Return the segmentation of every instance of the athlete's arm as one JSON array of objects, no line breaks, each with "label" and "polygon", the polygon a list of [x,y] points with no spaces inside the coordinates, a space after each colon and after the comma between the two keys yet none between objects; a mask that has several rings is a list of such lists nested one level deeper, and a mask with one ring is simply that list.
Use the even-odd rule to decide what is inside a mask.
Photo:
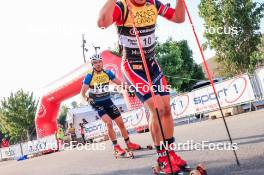
[{"label": "athlete's arm", "polygon": [[131,96],[135,96],[134,93],[134,91],[130,89],[132,88],[125,82],[120,81],[120,80],[116,78],[113,80],[111,81],[118,85],[121,85],[122,89],[127,91],[130,97]]},{"label": "athlete's arm", "polygon": [[87,101],[89,97],[86,96],[86,94],[89,89],[89,85],[83,84],[81,90],[80,94],[83,99],[83,100]]},{"label": "athlete's arm", "polygon": [[169,20],[176,23],[183,23],[185,20],[185,10],[183,2],[183,0],[177,0],[174,14],[172,18]]},{"label": "athlete's arm", "polygon": [[127,84],[118,79],[112,71],[108,70],[106,70],[106,72],[109,77],[111,81],[117,85],[121,85],[123,89],[126,89],[126,85],[124,84]]},{"label": "athlete's arm", "polygon": [[114,79],[110,81],[112,81],[112,82],[118,85],[120,85],[124,86],[126,84],[117,78]]},{"label": "athlete's arm", "polygon": [[113,14],[116,4],[116,0],[107,0],[103,7],[102,8],[99,13],[99,17],[97,23],[98,27],[102,28],[106,28],[110,26],[114,21],[113,18]]},{"label": "athlete's arm", "polygon": [[89,97],[86,96],[86,94],[89,89],[89,85],[92,79],[92,73],[88,73],[90,74],[87,74],[83,81],[83,82],[80,94],[84,101],[88,101]]},{"label": "athlete's arm", "polygon": [[156,6],[158,11],[158,14],[163,17],[175,23],[181,23],[185,21],[185,10],[184,5],[182,0],[177,0],[176,4],[175,9],[171,8],[169,4],[165,5],[158,0],[151,0],[153,4],[154,2]]}]

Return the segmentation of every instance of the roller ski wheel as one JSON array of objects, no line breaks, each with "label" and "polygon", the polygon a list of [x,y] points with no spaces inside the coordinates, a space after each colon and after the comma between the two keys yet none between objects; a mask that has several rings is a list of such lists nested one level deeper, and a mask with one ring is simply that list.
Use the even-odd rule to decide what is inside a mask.
[{"label": "roller ski wheel", "polygon": [[182,167],[182,171],[188,173],[189,171],[189,175],[207,175],[207,171],[206,170],[205,165],[200,163],[200,164],[197,165],[196,168],[189,167],[188,165],[183,168]]},{"label": "roller ski wheel", "polygon": [[152,169],[153,174],[157,175],[160,174],[160,168],[157,164],[156,166],[153,166]]},{"label": "roller ski wheel", "polygon": [[206,168],[204,164],[200,163],[201,164],[198,164],[196,168],[201,174],[202,175],[207,175],[207,173]]},{"label": "roller ski wheel", "polygon": [[190,173],[190,175],[203,175],[199,172],[201,171],[196,170],[192,170]]},{"label": "roller ski wheel", "polygon": [[163,172],[158,164],[157,164],[153,166],[152,167],[152,173],[156,175],[189,175],[189,173],[185,173],[181,171],[181,170],[177,172],[169,173]]},{"label": "roller ski wheel", "polygon": [[147,144],[146,149],[151,150],[153,149],[153,146],[152,145],[148,145]]},{"label": "roller ski wheel", "polygon": [[162,171],[159,165],[156,165],[152,167],[152,171],[154,175],[188,175],[183,173],[185,172],[178,171],[180,172],[169,173],[169,174]]},{"label": "roller ski wheel", "polygon": [[207,175],[207,173],[204,165],[202,164],[198,164],[196,168],[192,168],[187,166],[185,168],[178,172],[172,173],[168,173],[170,174],[161,171],[161,168],[157,165],[153,166],[152,169],[153,174],[158,175]]},{"label": "roller ski wheel", "polygon": [[116,159],[121,158],[127,158],[134,159],[134,155],[133,152],[129,151],[126,152],[122,154],[118,154],[118,152],[114,152],[114,155]]}]

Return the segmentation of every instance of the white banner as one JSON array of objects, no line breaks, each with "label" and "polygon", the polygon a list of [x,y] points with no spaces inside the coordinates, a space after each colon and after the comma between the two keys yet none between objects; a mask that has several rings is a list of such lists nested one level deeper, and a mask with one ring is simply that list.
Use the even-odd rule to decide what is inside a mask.
[{"label": "white banner", "polygon": [[[144,107],[142,107],[142,108],[124,113],[122,113],[122,116],[126,129],[133,129],[137,127],[148,125],[147,117],[146,117],[148,113],[146,111]],[[97,121],[89,123],[85,125],[85,136],[86,138],[90,138],[102,136],[104,135],[106,131],[106,127],[102,120],[97,120]],[[118,127],[114,122],[114,129],[115,131],[119,131]]]},{"label": "white banner", "polygon": [[[208,111],[212,111],[218,109],[218,105],[213,90],[211,86],[206,87],[202,88],[183,95],[177,96],[173,99],[171,104],[173,117],[178,118],[197,113],[200,113]],[[226,81],[221,83],[215,84],[215,86],[221,106],[224,107],[232,106],[238,104],[245,102],[251,101],[255,99],[254,93],[249,79],[248,75],[242,75]]]},{"label": "white banner", "polygon": [[[145,109],[146,108],[142,107],[136,110],[130,111],[122,114],[122,116],[126,129],[132,129],[142,126],[148,125],[148,122],[147,117],[149,116],[145,114],[148,114]],[[117,128],[119,127],[115,126],[115,130],[119,129]]]},{"label": "white banner", "polygon": [[18,143],[17,145],[13,145],[9,147],[3,148],[0,149],[2,157],[2,159],[6,159],[11,158],[20,157],[22,156],[21,149],[20,145]]},{"label": "white banner", "polygon": [[102,136],[104,135],[106,130],[105,127],[106,129],[104,122],[103,124],[102,120],[98,120],[93,122],[92,122],[85,125],[84,134],[85,134],[85,138],[92,138]]},{"label": "white banner", "polygon": [[186,93],[186,94],[179,95],[172,99],[171,104],[171,111],[174,119],[189,115],[194,113],[194,107],[192,101],[192,97],[190,93]]},{"label": "white banner", "polygon": [[264,68],[263,68],[256,70],[256,74],[258,81],[260,84],[261,91],[262,93],[263,98],[264,96]]},{"label": "white banner", "polygon": [[55,135],[51,135],[51,136],[44,137],[40,139],[27,142],[28,143],[23,143],[22,146],[23,153],[24,155],[28,155],[37,153],[49,150],[56,150],[57,148],[57,141]]}]

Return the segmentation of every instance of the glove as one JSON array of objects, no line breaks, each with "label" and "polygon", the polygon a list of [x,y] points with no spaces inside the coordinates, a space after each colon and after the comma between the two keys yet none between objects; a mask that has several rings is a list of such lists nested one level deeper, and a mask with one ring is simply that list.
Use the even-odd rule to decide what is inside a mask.
[{"label": "glove", "polygon": [[127,92],[130,98],[131,97],[135,97],[135,92],[130,90],[128,87]]},{"label": "glove", "polygon": [[86,101],[93,107],[91,108],[98,110],[103,109],[103,107],[102,106],[98,106],[92,98],[87,97]]},{"label": "glove", "polygon": [[87,97],[86,101],[87,101],[90,105],[95,106],[95,101],[91,98]]}]

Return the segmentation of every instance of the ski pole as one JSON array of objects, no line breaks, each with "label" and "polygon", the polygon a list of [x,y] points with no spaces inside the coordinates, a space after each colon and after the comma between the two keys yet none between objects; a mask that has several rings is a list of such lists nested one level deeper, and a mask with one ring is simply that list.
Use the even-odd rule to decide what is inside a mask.
[{"label": "ski pole", "polygon": [[[131,19],[132,19],[133,29],[135,33],[136,38],[139,49],[143,64],[147,78],[150,89],[153,102],[155,110],[156,110],[159,126],[160,128],[163,141],[164,145],[166,141],[165,138],[165,136],[163,128],[161,121],[160,116],[158,109],[158,107],[156,99],[155,94],[152,88],[153,86],[153,84],[150,75],[149,70],[147,65],[145,56],[144,52],[139,35],[139,33],[137,29],[135,24],[135,20],[133,15],[134,14],[130,13]],[[170,167],[171,172],[173,173],[173,171],[172,164],[171,164],[169,152],[167,148],[165,148],[166,153]],[[132,11],[131,9],[132,9],[130,2],[128,2],[130,0],[127,0],[127,7]]]},{"label": "ski pole", "polygon": [[[201,56],[202,56],[204,67],[205,65],[206,72],[208,76],[208,78],[212,86],[214,93],[215,94],[219,109],[220,109],[221,114],[225,127],[226,130],[230,141],[231,145],[233,145],[233,141],[228,127],[227,123],[223,114],[223,111],[217,93],[214,82],[213,82],[211,73],[210,73],[208,65],[205,59],[204,53],[197,35],[192,19],[187,6],[185,2],[185,0],[182,0],[183,3],[188,16],[189,21],[192,27],[193,31],[196,41],[197,44],[199,48]],[[240,163],[237,155],[236,150],[233,149],[233,151],[236,161],[237,165],[240,166]]]}]

